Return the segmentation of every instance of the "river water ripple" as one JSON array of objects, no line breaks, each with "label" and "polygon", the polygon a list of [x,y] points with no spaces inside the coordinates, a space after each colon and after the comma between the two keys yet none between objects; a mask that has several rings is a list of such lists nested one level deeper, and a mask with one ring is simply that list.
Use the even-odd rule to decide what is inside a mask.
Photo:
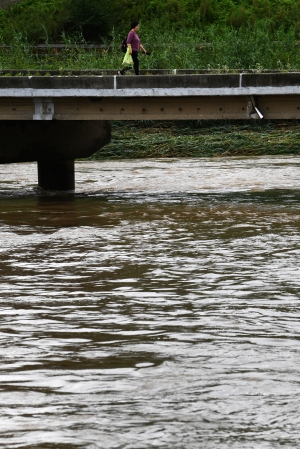
[{"label": "river water ripple", "polygon": [[114,162],[77,162],[76,167],[76,194],[47,193],[38,189],[35,163],[1,166],[0,197],[0,342],[0,448],[63,449],[80,448],[169,449],[296,448],[300,438],[300,311],[299,307],[300,201],[300,159],[293,157],[263,157],[259,158],[151,160]]}]

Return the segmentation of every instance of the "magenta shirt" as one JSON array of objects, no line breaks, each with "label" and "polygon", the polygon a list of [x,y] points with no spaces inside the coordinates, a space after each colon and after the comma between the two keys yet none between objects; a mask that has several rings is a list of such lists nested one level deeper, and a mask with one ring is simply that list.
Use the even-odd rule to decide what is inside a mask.
[{"label": "magenta shirt", "polygon": [[131,44],[132,51],[139,51],[140,45],[140,40],[136,32],[130,31],[127,37],[127,44]]}]

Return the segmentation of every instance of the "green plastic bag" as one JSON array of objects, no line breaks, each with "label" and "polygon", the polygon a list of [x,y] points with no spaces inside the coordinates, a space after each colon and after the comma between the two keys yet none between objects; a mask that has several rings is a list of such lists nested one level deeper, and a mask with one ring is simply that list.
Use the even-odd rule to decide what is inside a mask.
[{"label": "green plastic bag", "polygon": [[122,63],[123,65],[128,66],[133,66],[133,62],[132,55],[130,53],[130,47],[128,47]]}]

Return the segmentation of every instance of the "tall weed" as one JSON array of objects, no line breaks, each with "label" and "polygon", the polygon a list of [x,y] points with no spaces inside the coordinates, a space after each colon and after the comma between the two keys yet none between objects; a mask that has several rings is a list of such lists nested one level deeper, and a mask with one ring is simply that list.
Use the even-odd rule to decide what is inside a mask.
[{"label": "tall weed", "polygon": [[[249,26],[240,28],[229,27],[221,28],[215,25],[207,26],[203,31],[193,28],[171,29],[161,30],[158,39],[157,34],[157,23],[153,23],[151,27],[141,24],[140,37],[143,44],[151,53],[150,58],[140,53],[140,65],[142,69],[212,69],[222,71],[277,69],[278,70],[300,70],[300,59],[296,28],[290,28],[287,32],[282,25],[274,32],[271,25],[268,21],[260,21],[253,27]],[[18,32],[14,32],[10,47],[2,47],[0,54],[0,69],[63,70],[121,69],[124,54],[120,51],[120,44],[124,37],[119,31],[113,29],[109,36],[104,41],[103,48],[95,48],[86,42],[82,34],[78,33],[72,37],[62,33],[61,40],[64,45],[62,49],[55,52],[48,42],[43,54],[39,54],[30,44],[27,37]],[[0,43],[5,44],[5,38],[0,36]]]}]

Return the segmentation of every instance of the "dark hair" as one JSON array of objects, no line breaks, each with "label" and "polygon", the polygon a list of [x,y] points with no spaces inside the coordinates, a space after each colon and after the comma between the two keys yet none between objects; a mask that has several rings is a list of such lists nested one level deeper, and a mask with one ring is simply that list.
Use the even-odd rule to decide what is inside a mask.
[{"label": "dark hair", "polygon": [[135,28],[139,23],[138,21],[132,21],[131,24],[131,29]]}]

